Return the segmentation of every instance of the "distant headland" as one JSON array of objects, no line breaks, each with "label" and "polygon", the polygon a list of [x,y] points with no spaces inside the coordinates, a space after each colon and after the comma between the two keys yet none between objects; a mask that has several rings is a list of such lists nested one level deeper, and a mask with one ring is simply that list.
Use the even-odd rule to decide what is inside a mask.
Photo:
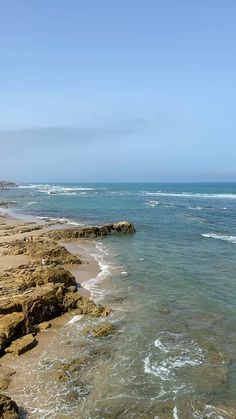
[{"label": "distant headland", "polygon": [[11,187],[17,187],[18,185],[14,182],[6,180],[0,180],[0,189],[5,189]]}]

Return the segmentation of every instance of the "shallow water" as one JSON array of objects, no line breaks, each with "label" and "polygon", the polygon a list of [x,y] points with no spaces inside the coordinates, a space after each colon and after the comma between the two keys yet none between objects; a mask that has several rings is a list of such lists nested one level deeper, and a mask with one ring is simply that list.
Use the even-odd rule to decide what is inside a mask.
[{"label": "shallow water", "polygon": [[[62,218],[74,223],[100,223],[123,219],[134,221],[137,231],[135,235],[110,237],[97,242],[92,251],[102,267],[102,273],[85,284],[91,291],[94,299],[111,305],[115,310],[111,318],[117,329],[112,336],[98,340],[81,335],[81,331],[88,319],[79,319],[69,324],[59,333],[58,338],[32,366],[31,373],[35,375],[35,387],[28,386],[23,372],[22,379],[24,386],[15,399],[30,412],[29,417],[116,418],[206,418],[235,417],[218,410],[221,405],[236,408],[236,284],[235,280],[236,254],[236,184],[193,184],[73,185],[36,185],[0,192],[0,200],[18,201],[10,209],[41,217]],[[57,382],[49,375],[55,366],[56,359],[73,360],[85,354],[88,358],[82,369],[65,382]]]}]

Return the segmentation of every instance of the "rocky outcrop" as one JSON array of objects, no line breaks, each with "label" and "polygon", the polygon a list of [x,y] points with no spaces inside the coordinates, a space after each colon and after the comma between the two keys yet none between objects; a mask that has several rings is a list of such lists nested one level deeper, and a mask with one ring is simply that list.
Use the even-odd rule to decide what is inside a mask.
[{"label": "rocky outcrop", "polygon": [[[48,321],[66,312],[74,310],[76,314],[89,315],[95,317],[106,317],[111,313],[111,309],[95,303],[89,299],[81,296],[77,290],[76,280],[70,272],[60,265],[75,264],[80,264],[81,260],[78,255],[71,254],[64,246],[58,244],[56,240],[76,238],[80,237],[89,238],[99,237],[117,233],[133,233],[135,230],[133,225],[126,221],[95,227],[91,226],[50,231],[47,237],[43,236],[34,238],[34,240],[12,240],[1,244],[3,255],[25,255],[31,260],[28,264],[9,269],[0,275],[0,353],[9,352],[16,354],[20,354],[33,347],[37,343],[34,336],[41,330],[45,330],[48,326]],[[107,323],[103,323],[87,332],[96,337],[106,335],[113,330],[113,326]],[[42,228],[36,225],[28,226],[21,226],[21,232],[27,232],[33,229]]]},{"label": "rocky outcrop", "polygon": [[112,310],[108,307],[105,307],[99,304],[95,304],[92,300],[88,299],[89,298],[82,297],[77,293],[67,293],[64,298],[63,300],[63,304],[65,308],[69,310],[74,309],[76,309],[76,314],[87,314],[91,315],[95,317],[99,317],[101,316],[106,317],[110,314]]},{"label": "rocky outcrop", "polygon": [[19,412],[17,404],[9,397],[5,395],[1,394],[0,395],[0,417],[3,419],[18,419],[19,417]]},{"label": "rocky outcrop", "polygon": [[95,337],[99,337],[106,336],[112,333],[115,329],[115,327],[110,323],[106,322],[102,322],[102,323],[96,326],[91,327],[87,327],[83,330],[83,334],[90,334]]},{"label": "rocky outcrop", "polygon": [[15,240],[10,242],[3,243],[2,245],[4,248],[3,255],[26,255],[32,260],[37,263],[42,263],[42,260],[44,265],[55,264],[59,264],[63,265],[68,264],[81,264],[82,262],[80,258],[70,253],[64,246],[58,245],[58,243],[53,240],[50,240],[42,238],[38,238],[33,241]]},{"label": "rocky outcrop", "polygon": [[58,230],[50,231],[49,236],[57,240],[65,239],[80,238],[94,238],[106,236],[110,234],[121,233],[123,234],[134,233],[135,229],[133,224],[126,221],[123,221],[114,223],[108,224],[100,226],[96,226],[76,227]]},{"label": "rocky outcrop", "polygon": [[108,316],[111,311],[110,307],[104,307],[100,304],[96,304],[88,298],[83,297],[78,293],[75,279],[71,273],[62,267],[58,266],[48,266],[44,267],[40,266],[33,267],[25,265],[17,268],[11,269],[0,277],[0,282],[5,284],[4,292],[0,298],[0,352],[12,352],[20,354],[29,349],[35,344],[34,340],[32,345],[27,343],[29,341],[15,340],[22,337],[31,333],[36,333],[44,327],[39,325],[64,313],[72,310],[76,310],[76,314],[85,314],[96,317],[104,316]]},{"label": "rocky outcrop", "polygon": [[3,316],[0,316],[0,352],[1,352],[9,345],[12,340],[27,333],[29,329],[27,320],[25,315],[23,312],[17,313],[19,312],[15,312],[13,313],[7,314]]},{"label": "rocky outcrop", "polygon": [[0,284],[5,284],[4,289],[2,286],[2,298],[0,298],[0,314],[6,314],[15,311],[21,311],[21,304],[19,301],[18,296],[14,297],[14,293],[18,294],[30,288],[32,288],[50,283],[57,284],[63,284],[67,288],[73,287],[73,291],[77,289],[77,285],[75,279],[71,273],[62,267],[56,266],[45,266],[34,264],[27,265],[22,265],[18,267],[7,270],[4,274],[0,275]]},{"label": "rocky outcrop", "polygon": [[16,187],[17,185],[17,184],[11,181],[4,180],[0,180],[0,190],[1,188],[3,189],[11,187]]}]

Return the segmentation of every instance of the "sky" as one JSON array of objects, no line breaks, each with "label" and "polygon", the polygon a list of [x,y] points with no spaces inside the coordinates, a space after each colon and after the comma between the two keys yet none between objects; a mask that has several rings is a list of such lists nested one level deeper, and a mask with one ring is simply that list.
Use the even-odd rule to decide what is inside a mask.
[{"label": "sky", "polygon": [[0,0],[1,9],[0,18],[0,178],[22,181],[95,182],[131,182],[146,181],[161,182],[184,181],[236,181],[236,127],[235,123],[236,81],[236,0],[118,0]]}]

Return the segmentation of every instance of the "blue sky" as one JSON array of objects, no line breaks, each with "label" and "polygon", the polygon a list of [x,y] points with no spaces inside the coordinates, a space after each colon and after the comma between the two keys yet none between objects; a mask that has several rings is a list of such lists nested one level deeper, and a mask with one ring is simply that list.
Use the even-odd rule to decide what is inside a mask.
[{"label": "blue sky", "polygon": [[236,139],[235,116],[236,86],[236,4],[234,0],[221,1],[217,0],[121,0],[117,1],[105,0],[10,0],[1,2],[0,31],[0,177],[26,181],[201,181],[236,180]]}]

